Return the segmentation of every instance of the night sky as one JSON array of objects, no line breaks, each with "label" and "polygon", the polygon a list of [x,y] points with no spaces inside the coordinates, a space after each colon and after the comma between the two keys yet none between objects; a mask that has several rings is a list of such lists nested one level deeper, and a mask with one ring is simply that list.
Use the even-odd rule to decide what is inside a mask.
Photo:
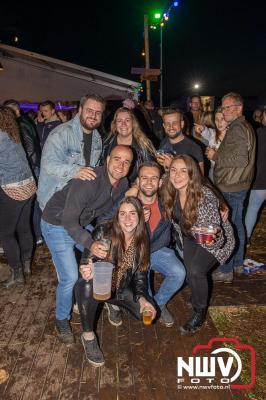
[{"label": "night sky", "polygon": [[[167,102],[174,100],[176,97],[191,94],[193,84],[197,81],[201,83],[200,95],[220,95],[232,90],[240,92],[243,96],[256,96],[266,91],[266,1],[228,0],[221,1],[211,0],[179,0],[179,7],[172,10],[169,21],[164,29],[164,97]],[[92,1],[72,1],[72,5],[58,1],[51,2],[47,0],[43,2],[30,1],[24,2],[5,1],[1,6],[0,40],[4,43],[12,45],[130,79],[138,80],[137,76],[130,75],[131,66],[138,67],[144,66],[144,60],[140,52],[144,48],[143,25],[143,17],[145,13],[151,15],[154,10],[165,11],[171,3],[164,1],[117,0],[111,1],[104,0]],[[151,67],[159,68],[159,29],[150,32]],[[18,44],[11,41],[15,33],[19,38]],[[159,85],[152,83],[154,93]]]}]

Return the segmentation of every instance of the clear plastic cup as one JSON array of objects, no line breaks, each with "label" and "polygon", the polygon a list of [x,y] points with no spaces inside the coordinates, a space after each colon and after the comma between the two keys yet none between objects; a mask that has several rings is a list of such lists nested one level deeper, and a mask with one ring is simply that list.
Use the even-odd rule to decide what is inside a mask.
[{"label": "clear plastic cup", "polygon": [[151,310],[146,308],[143,311],[142,317],[143,319],[143,324],[147,326],[151,325],[152,321],[152,314],[153,314]]},{"label": "clear plastic cup", "polygon": [[199,226],[193,228],[193,231],[196,241],[197,244],[210,244],[214,241],[216,236],[217,230],[214,226]]},{"label": "clear plastic cup", "polygon": [[102,301],[108,300],[111,296],[111,291],[112,275],[113,269],[114,267],[112,263],[102,261],[94,262],[93,288],[93,295],[94,299]]}]

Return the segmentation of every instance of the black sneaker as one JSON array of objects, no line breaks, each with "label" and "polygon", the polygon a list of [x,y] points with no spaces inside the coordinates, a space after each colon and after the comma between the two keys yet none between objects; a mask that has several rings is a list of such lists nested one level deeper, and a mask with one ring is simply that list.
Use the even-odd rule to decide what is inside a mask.
[{"label": "black sneaker", "polygon": [[112,305],[108,303],[105,303],[105,308],[107,309],[108,315],[108,319],[111,325],[112,324],[114,326],[118,326],[122,325],[122,319],[120,310],[118,306]]},{"label": "black sneaker", "polygon": [[75,342],[73,333],[72,332],[70,324],[68,319],[60,320],[58,320],[56,319],[55,323],[57,335],[59,340],[63,343],[66,344],[72,344]]},{"label": "black sneaker", "polygon": [[89,340],[85,340],[85,339],[82,333],[81,337],[81,341],[83,345],[85,353],[86,359],[87,357],[88,362],[97,367],[103,366],[105,362],[103,354],[99,347],[96,337],[93,338],[95,339]]},{"label": "black sneaker", "polygon": [[206,319],[207,307],[206,308],[198,309],[194,309],[192,315],[189,320],[188,320],[184,326],[180,327],[181,335],[183,336],[187,335],[191,335],[197,332],[201,328],[204,323]]},{"label": "black sneaker", "polygon": [[159,320],[160,323],[167,327],[170,327],[174,325],[174,320],[172,316],[168,310],[166,306],[167,305],[161,305],[163,306],[159,306],[161,311],[161,312]]}]

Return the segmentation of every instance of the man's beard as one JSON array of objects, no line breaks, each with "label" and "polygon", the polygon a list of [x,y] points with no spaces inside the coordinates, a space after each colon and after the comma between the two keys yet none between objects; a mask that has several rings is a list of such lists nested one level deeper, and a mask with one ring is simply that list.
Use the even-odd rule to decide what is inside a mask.
[{"label": "man's beard", "polygon": [[140,191],[147,197],[152,197],[157,193],[157,189],[151,189],[147,191],[145,190],[147,189],[141,188],[140,187]]},{"label": "man's beard", "polygon": [[87,130],[91,131],[97,128],[98,126],[99,128],[100,123],[96,120],[92,120],[88,122],[87,123],[88,118],[84,119],[81,114],[80,116],[80,120],[82,127],[86,129]]},{"label": "man's beard", "polygon": [[182,133],[182,130],[181,130],[177,132],[173,135],[169,135],[170,140],[171,139],[175,139],[179,137]]}]

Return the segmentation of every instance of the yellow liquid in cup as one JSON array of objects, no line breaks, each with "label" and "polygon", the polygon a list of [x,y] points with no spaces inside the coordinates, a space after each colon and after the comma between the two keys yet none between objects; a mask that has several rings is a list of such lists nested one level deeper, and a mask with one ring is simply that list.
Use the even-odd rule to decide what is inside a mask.
[{"label": "yellow liquid in cup", "polygon": [[143,314],[143,324],[147,326],[151,325],[152,321],[152,313],[149,311],[144,311]]}]

